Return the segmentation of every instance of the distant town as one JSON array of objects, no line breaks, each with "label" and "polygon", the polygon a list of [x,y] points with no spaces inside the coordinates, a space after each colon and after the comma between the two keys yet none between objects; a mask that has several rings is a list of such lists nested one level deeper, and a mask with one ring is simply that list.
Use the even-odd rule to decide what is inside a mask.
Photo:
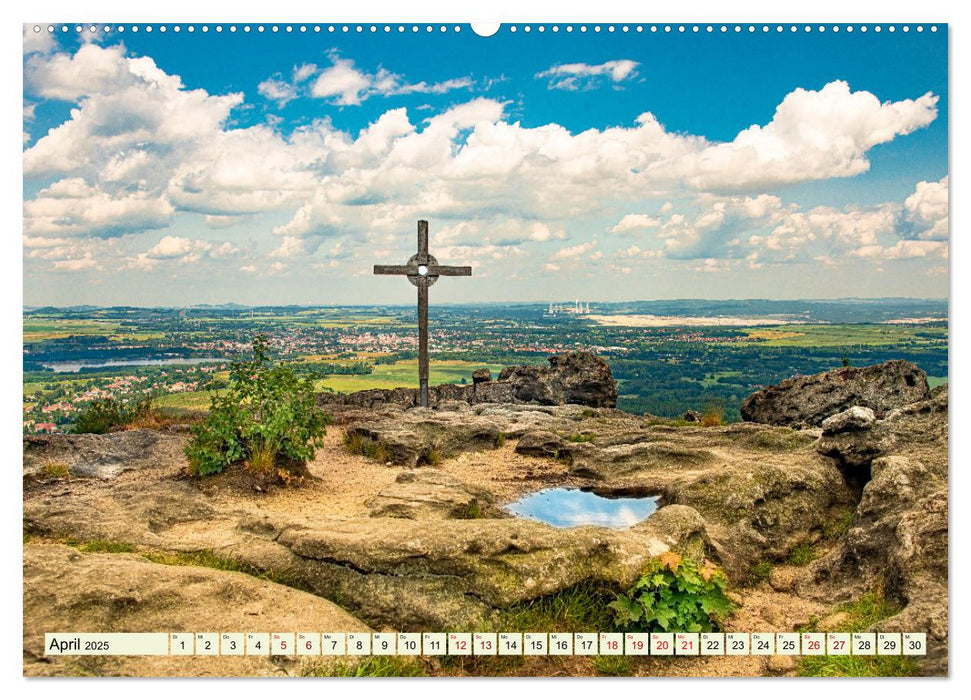
[{"label": "distant town", "polygon": [[[431,316],[432,383],[470,381],[474,368],[543,362],[550,355],[583,348],[606,358],[620,386],[619,408],[671,418],[714,405],[729,420],[737,420],[740,401],[759,387],[798,374],[810,374],[844,364],[863,365],[898,358],[916,362],[937,384],[947,380],[947,302],[922,300],[754,301],[714,301],[692,300],[614,304],[577,300],[544,304],[432,306]],[[112,399],[123,402],[148,398],[176,413],[205,411],[212,396],[228,384],[232,360],[246,356],[255,335],[266,334],[274,356],[316,376],[319,390],[345,392],[374,387],[408,386],[417,383],[415,362],[417,343],[414,307],[197,307],[181,309],[97,308],[48,308],[30,308],[24,311],[23,370],[23,432],[68,432],[78,412],[94,401]]]}]

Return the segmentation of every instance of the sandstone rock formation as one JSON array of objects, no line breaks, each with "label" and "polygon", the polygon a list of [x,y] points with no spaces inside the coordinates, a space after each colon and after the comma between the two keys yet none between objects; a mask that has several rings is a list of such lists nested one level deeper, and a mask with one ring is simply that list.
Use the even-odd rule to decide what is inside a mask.
[{"label": "sandstone rock formation", "polygon": [[323,598],[244,574],[194,566],[170,566],[154,563],[137,554],[80,553],[76,548],[50,544],[27,544],[23,560],[24,600],[23,650],[25,675],[273,676],[286,675],[299,668],[303,660],[295,657],[221,656],[166,657],[82,656],[44,656],[44,632],[79,631],[133,632],[224,631],[271,632],[305,630],[369,631],[365,624]]},{"label": "sandstone rock formation", "polygon": [[849,529],[832,551],[813,566],[813,581],[825,595],[846,599],[877,589],[904,607],[896,616],[877,625],[882,631],[927,630],[929,653],[926,660],[929,673],[947,673],[948,539],[947,497],[948,393],[946,385],[933,390],[929,398],[898,409],[865,428],[822,437],[817,449],[865,481],[862,497],[851,519]]},{"label": "sandstone rock formation", "polygon": [[[878,589],[902,609],[878,629],[929,630],[928,672],[943,673],[947,658],[947,387],[921,393],[925,398],[894,408],[845,391],[822,375],[804,380],[820,394],[804,405],[787,398],[799,422],[822,426],[799,429],[754,423],[713,426],[663,424],[608,407],[540,404],[539,393],[593,400],[576,373],[588,377],[584,362],[564,362],[557,391],[543,374],[510,369],[504,378],[475,384],[514,396],[524,386],[531,403],[443,401],[433,410],[392,402],[374,408],[353,404],[341,405],[326,448],[311,467],[319,475],[328,469],[336,476],[324,485],[318,475],[299,489],[266,494],[227,492],[226,482],[182,478],[184,433],[143,431],[97,436],[48,436],[25,439],[23,530],[32,538],[124,542],[139,551],[208,552],[258,569],[280,573],[296,585],[343,607],[365,624],[407,630],[471,629],[499,624],[507,608],[593,581],[618,589],[629,584],[652,557],[669,550],[720,562],[734,582],[741,582],[756,563],[783,563],[798,546],[814,545],[826,554],[811,565],[775,572],[764,589],[830,606]],[[510,516],[501,509],[514,498],[552,485],[589,489],[603,496],[656,496],[662,506],[646,520],[626,530],[585,527],[562,529]],[[363,496],[347,510],[319,507],[356,479],[355,469],[366,473]],[[133,555],[103,555],[133,568],[137,587],[144,562]],[[873,370],[865,376],[909,376],[901,370]],[[900,399],[906,379],[892,384]],[[47,468],[50,463],[70,465],[67,471]],[[105,591],[122,586],[109,576]],[[39,576],[40,589],[56,584]]]},{"label": "sandstone rock formation", "polygon": [[766,387],[748,397],[742,404],[740,410],[743,420],[768,424],[797,426],[804,425],[819,426],[826,418],[854,406],[866,407],[873,410],[878,418],[884,417],[890,410],[928,398],[929,392],[925,373],[910,362],[896,360],[862,368],[844,367],[814,375],[789,379],[772,386]]},{"label": "sandstone rock formation", "polygon": [[[429,403],[432,408],[455,402],[469,404],[496,403],[514,403],[548,405],[575,404],[593,407],[615,407],[617,397],[617,387],[609,367],[604,360],[588,352],[578,351],[548,358],[549,366],[517,366],[505,367],[494,382],[488,369],[480,369],[473,372],[473,383],[469,385],[445,384],[429,388]],[[419,405],[417,389],[398,388],[389,390],[367,390],[347,395],[328,393],[318,395],[318,404],[329,407],[346,406],[371,409],[385,406],[414,407]]]},{"label": "sandstone rock formation", "polygon": [[75,476],[111,479],[126,471],[146,468],[160,460],[180,460],[186,437],[184,431],[132,430],[105,434],[29,435],[24,437],[23,448],[24,477],[43,479],[54,473],[64,471]]}]

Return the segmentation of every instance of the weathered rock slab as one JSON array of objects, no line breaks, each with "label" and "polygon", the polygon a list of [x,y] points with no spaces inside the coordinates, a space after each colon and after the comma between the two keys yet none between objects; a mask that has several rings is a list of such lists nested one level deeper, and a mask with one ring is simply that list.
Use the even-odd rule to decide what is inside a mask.
[{"label": "weathered rock slab", "polygon": [[828,417],[854,406],[866,407],[873,410],[877,418],[882,418],[893,409],[929,398],[926,374],[915,365],[904,360],[895,360],[863,368],[845,367],[814,375],[789,379],[772,386],[766,387],[745,399],[740,409],[743,420],[776,425],[804,425],[818,426]]},{"label": "weathered rock slab", "polygon": [[301,659],[282,657],[143,657],[44,657],[44,632],[97,630],[106,632],[229,631],[333,630],[370,631],[366,625],[331,602],[314,595],[240,573],[193,566],[173,566],[153,563],[136,554],[82,553],[73,548],[54,544],[27,544],[23,555],[24,609],[23,642],[25,675],[270,676],[280,675],[299,666]]}]

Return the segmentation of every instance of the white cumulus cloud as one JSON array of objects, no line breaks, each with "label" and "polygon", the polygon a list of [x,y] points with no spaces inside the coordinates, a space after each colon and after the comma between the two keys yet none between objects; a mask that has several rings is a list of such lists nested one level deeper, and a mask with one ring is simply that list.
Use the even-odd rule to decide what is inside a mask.
[{"label": "white cumulus cloud", "polygon": [[607,61],[601,64],[575,63],[553,65],[548,69],[536,74],[535,78],[548,78],[550,89],[575,90],[593,87],[605,81],[616,84],[632,78],[637,75],[637,69],[640,63],[627,59]]}]

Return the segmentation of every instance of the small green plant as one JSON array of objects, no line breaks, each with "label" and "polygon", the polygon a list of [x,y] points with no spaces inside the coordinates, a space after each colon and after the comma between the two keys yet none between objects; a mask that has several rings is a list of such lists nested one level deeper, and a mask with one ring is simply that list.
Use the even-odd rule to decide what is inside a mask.
[{"label": "small green plant", "polygon": [[500,448],[504,446],[508,437],[503,432],[499,432],[497,436],[495,442],[495,448]]},{"label": "small green plant", "polygon": [[288,475],[287,467],[312,460],[326,430],[329,416],[316,406],[313,375],[299,376],[287,365],[273,363],[269,357],[266,337],[257,335],[252,344],[253,358],[248,361],[236,361],[231,364],[230,384],[225,394],[213,397],[209,414],[205,422],[193,427],[193,438],[186,450],[190,472],[200,476],[218,473],[233,464],[244,462],[255,472],[266,474],[276,472],[282,477]]},{"label": "small green plant", "polygon": [[768,579],[773,568],[773,564],[768,561],[764,560],[756,563],[750,566],[741,584],[747,588],[754,587]]},{"label": "small green plant", "polygon": [[574,443],[588,443],[593,441],[595,437],[592,433],[577,433],[570,435],[567,439],[568,441]]},{"label": "small green plant", "polygon": [[457,517],[460,519],[479,519],[483,517],[481,506],[476,498],[472,498],[464,509],[460,513]]},{"label": "small green plant", "polygon": [[592,664],[595,670],[599,675],[612,677],[621,676],[631,676],[630,656],[617,656],[611,655],[609,656],[594,656],[592,659]]},{"label": "small green plant", "polygon": [[723,572],[708,560],[700,568],[695,562],[670,551],[657,558],[626,595],[621,595],[608,606],[614,613],[614,626],[625,630],[643,632],[671,630],[689,632],[712,631],[718,629],[733,607],[725,592],[729,583]]},{"label": "small green plant", "polygon": [[719,404],[712,403],[706,406],[699,424],[703,427],[712,427],[724,425],[724,407]]},{"label": "small green plant", "polygon": [[430,447],[426,451],[419,462],[432,466],[437,466],[441,464],[443,460],[441,453],[434,447]]},{"label": "small green plant", "polygon": [[128,426],[141,420],[154,413],[151,397],[140,395],[124,400],[112,398],[103,398],[92,401],[82,408],[77,415],[72,426],[72,432],[77,433],[105,434],[115,428]]},{"label": "small green plant", "polygon": [[850,528],[854,514],[854,510],[848,510],[834,523],[828,523],[824,526],[823,533],[823,538],[829,540],[836,539],[846,533]]},{"label": "small green plant", "polygon": [[585,408],[581,410],[580,415],[581,418],[592,418],[598,416],[598,412],[596,410],[589,408]]},{"label": "small green plant", "polygon": [[789,553],[787,560],[790,564],[797,566],[805,566],[812,562],[816,557],[816,552],[814,546],[804,543],[794,547]]},{"label": "small green plant", "polygon": [[382,463],[386,463],[391,460],[391,454],[389,448],[385,444],[364,437],[358,433],[345,433],[343,441],[347,450],[353,454],[358,454]]},{"label": "small green plant", "polygon": [[61,462],[48,462],[43,467],[43,475],[47,478],[57,479],[68,478],[70,474],[69,466],[65,463]]}]

